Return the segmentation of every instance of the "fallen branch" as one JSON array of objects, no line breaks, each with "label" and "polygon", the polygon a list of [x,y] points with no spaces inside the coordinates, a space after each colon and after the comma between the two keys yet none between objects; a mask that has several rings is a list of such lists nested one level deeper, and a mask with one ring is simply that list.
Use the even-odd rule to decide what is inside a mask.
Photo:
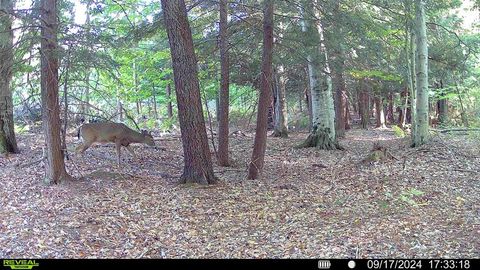
[{"label": "fallen branch", "polygon": [[445,129],[441,130],[437,129],[433,129],[431,130],[437,132],[441,133],[458,132],[480,132],[480,128],[453,128],[451,129]]},{"label": "fallen branch", "polygon": [[462,169],[453,169],[453,171],[463,172],[474,173],[478,173],[476,174],[480,173],[479,171],[472,170]]},{"label": "fallen branch", "polygon": [[12,167],[19,168],[25,168],[41,162],[47,158],[48,157],[44,156],[43,157],[39,159],[25,164],[17,163],[13,164]]}]

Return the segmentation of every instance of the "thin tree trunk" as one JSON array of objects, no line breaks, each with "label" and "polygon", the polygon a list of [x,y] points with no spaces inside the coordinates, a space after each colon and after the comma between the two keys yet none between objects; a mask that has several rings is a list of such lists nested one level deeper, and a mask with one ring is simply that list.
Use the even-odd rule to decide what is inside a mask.
[{"label": "thin tree trunk", "polygon": [[299,100],[299,112],[302,113],[303,113],[303,104],[302,106],[303,98],[304,94],[301,92],[300,91]]},{"label": "thin tree trunk", "polygon": [[154,116],[155,120],[158,120],[159,116],[158,115],[157,103],[156,94],[157,96],[155,85],[152,85],[152,96],[153,108]]},{"label": "thin tree trunk", "polygon": [[14,5],[14,0],[0,0],[0,153],[18,153],[18,148],[14,130],[13,107],[11,84],[13,74],[12,70],[14,57],[13,50],[12,16]]},{"label": "thin tree trunk", "polygon": [[286,83],[285,70],[283,65],[279,65],[278,69],[275,75],[275,83],[276,87],[275,96],[276,94],[275,103],[275,119],[273,136],[278,137],[288,137],[287,111],[286,106]]},{"label": "thin tree trunk", "polygon": [[387,120],[390,124],[394,124],[395,123],[394,114],[394,104],[393,93],[391,92],[389,92],[388,97],[388,103],[387,116]]},{"label": "thin tree trunk", "polygon": [[139,96],[138,81],[138,77],[136,64],[136,60],[134,60],[132,70],[133,68],[133,77],[134,91],[136,96],[137,94],[136,107],[136,111],[138,116],[142,115],[141,114],[141,99],[137,96]]},{"label": "thin tree trunk", "polygon": [[[84,116],[89,115],[90,115],[90,68],[89,65],[86,69],[85,74],[85,103],[83,103],[82,102],[81,111]],[[92,38],[90,34],[90,26],[91,28],[90,21],[90,8],[92,1],[93,0],[89,0],[87,3],[86,8],[87,12],[86,13],[85,28],[86,26],[85,31],[87,34],[87,41],[89,44],[92,39]]]},{"label": "thin tree trunk", "polygon": [[71,48],[69,46],[68,50],[67,59],[65,59],[66,63],[65,67],[64,82],[64,87],[63,96],[64,102],[63,123],[63,127],[61,131],[62,139],[62,148],[64,152],[64,154],[67,160],[69,160],[69,155],[67,149],[66,135],[68,126],[68,82],[69,78],[70,60],[70,52]]},{"label": "thin tree trunk", "polygon": [[214,174],[213,168],[206,130],[200,94],[200,87],[198,79],[197,60],[195,54],[191,31],[187,17],[187,11],[183,0],[174,1],[162,0],[161,2],[169,41],[173,67],[174,78],[182,140],[184,159],[184,170],[180,180],[181,183],[188,183],[211,184],[215,183],[217,179]]},{"label": "thin tree trunk", "polygon": [[219,98],[217,110],[218,120],[218,151],[217,156],[219,166],[229,166],[229,156],[228,149],[229,141],[228,139],[229,133],[229,64],[228,43],[227,18],[228,13],[227,0],[220,0],[219,4],[220,22],[219,26],[220,44],[221,80]]},{"label": "thin tree trunk", "polygon": [[266,146],[269,102],[271,102],[272,70],[273,37],[273,20],[274,0],[265,0],[264,5],[263,34],[263,44],[262,67],[262,71],[260,81],[260,86],[261,86],[258,104],[257,119],[256,131],[253,151],[251,160],[248,171],[247,179],[258,179],[263,169]]},{"label": "thin tree trunk", "polygon": [[376,119],[376,128],[386,128],[385,121],[385,117],[383,105],[383,101],[381,97],[375,97],[374,99],[375,103]]},{"label": "thin tree trunk", "polygon": [[359,97],[359,112],[361,119],[361,127],[364,129],[368,129],[370,116],[369,115],[369,99],[364,79],[362,79],[358,82],[360,83],[359,88],[360,92]]},{"label": "thin tree trunk", "polygon": [[45,182],[57,184],[70,178],[66,171],[61,143],[60,132],[60,112],[58,100],[59,94],[58,84],[57,33],[58,26],[57,13],[57,0],[42,0],[41,18],[42,26],[41,31],[42,35],[41,44],[41,89],[43,116],[43,124],[47,149],[46,175]]},{"label": "thin tree trunk", "polygon": [[346,96],[347,92],[345,92],[345,97],[344,97],[346,101],[345,108],[345,117],[344,115],[345,123],[345,130],[347,130],[351,129],[350,122],[350,111],[349,106],[348,97]]},{"label": "thin tree trunk", "polygon": [[168,118],[171,119],[173,118],[173,108],[171,98],[171,88],[170,83],[168,83],[166,88],[167,100],[167,110]]},{"label": "thin tree trunk", "polygon": [[463,103],[463,99],[461,95],[460,90],[459,90],[457,82],[455,80],[455,87],[459,101],[461,112],[461,119],[464,126],[469,127],[469,124],[468,119],[466,115],[465,108]]},{"label": "thin tree trunk", "polygon": [[438,122],[442,125],[446,125],[448,122],[448,100],[444,92],[443,86],[443,82],[444,81],[440,80],[439,85],[439,90],[441,91],[440,95],[440,99],[437,102],[438,118]]},{"label": "thin tree trunk", "polygon": [[416,18],[416,61],[416,112],[414,116],[415,134],[412,145],[416,147],[423,145],[429,140],[429,123],[428,110],[429,106],[428,99],[428,53],[426,29],[425,14],[424,8],[425,4],[424,0],[415,0]]}]

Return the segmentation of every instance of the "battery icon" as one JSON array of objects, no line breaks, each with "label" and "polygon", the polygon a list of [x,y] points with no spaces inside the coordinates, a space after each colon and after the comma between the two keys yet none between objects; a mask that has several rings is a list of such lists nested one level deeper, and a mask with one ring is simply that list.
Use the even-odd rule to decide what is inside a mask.
[{"label": "battery icon", "polygon": [[329,269],[331,266],[331,262],[328,260],[319,260],[318,263],[318,268],[321,269]]}]

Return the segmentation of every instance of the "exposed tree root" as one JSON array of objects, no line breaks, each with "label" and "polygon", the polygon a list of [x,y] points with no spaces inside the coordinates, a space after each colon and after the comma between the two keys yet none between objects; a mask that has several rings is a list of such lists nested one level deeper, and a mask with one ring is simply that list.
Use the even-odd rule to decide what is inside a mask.
[{"label": "exposed tree root", "polygon": [[340,146],[336,140],[330,138],[330,137],[327,130],[325,130],[314,128],[305,141],[301,144],[296,147],[297,148],[304,148],[315,147],[319,149],[326,150],[344,150],[344,148]]},{"label": "exposed tree root", "polygon": [[272,134],[273,137],[288,138],[288,132],[285,130],[277,130],[275,129]]}]

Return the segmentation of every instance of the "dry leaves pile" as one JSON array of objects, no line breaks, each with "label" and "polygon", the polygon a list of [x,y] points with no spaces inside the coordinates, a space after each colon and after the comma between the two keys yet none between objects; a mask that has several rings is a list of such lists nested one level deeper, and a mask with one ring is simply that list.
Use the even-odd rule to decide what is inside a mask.
[{"label": "dry leaves pile", "polygon": [[[341,142],[347,151],[320,151],[316,149],[293,149],[307,134],[292,134],[289,139],[269,138],[263,179],[254,181],[245,180],[247,163],[251,154],[253,135],[235,136],[231,139],[233,168],[214,167],[222,182],[217,185],[207,187],[175,184],[182,171],[182,152],[179,137],[163,137],[156,144],[165,149],[134,146],[141,160],[135,160],[125,151],[122,156],[125,161],[119,169],[115,164],[113,146],[96,146],[88,150],[84,157],[74,156],[67,164],[69,170],[78,180],[57,186],[42,185],[44,170],[42,162],[25,168],[16,168],[11,165],[26,163],[42,157],[41,138],[33,134],[19,136],[23,153],[0,159],[0,257],[135,258],[192,257],[196,258],[319,257],[351,258],[358,257],[480,257],[480,148],[467,137],[435,136],[430,144],[417,149],[409,149],[407,139],[398,139],[388,130],[351,130]],[[375,142],[381,142],[395,158],[384,162],[362,163]],[[71,148],[78,142],[71,137]]]}]

